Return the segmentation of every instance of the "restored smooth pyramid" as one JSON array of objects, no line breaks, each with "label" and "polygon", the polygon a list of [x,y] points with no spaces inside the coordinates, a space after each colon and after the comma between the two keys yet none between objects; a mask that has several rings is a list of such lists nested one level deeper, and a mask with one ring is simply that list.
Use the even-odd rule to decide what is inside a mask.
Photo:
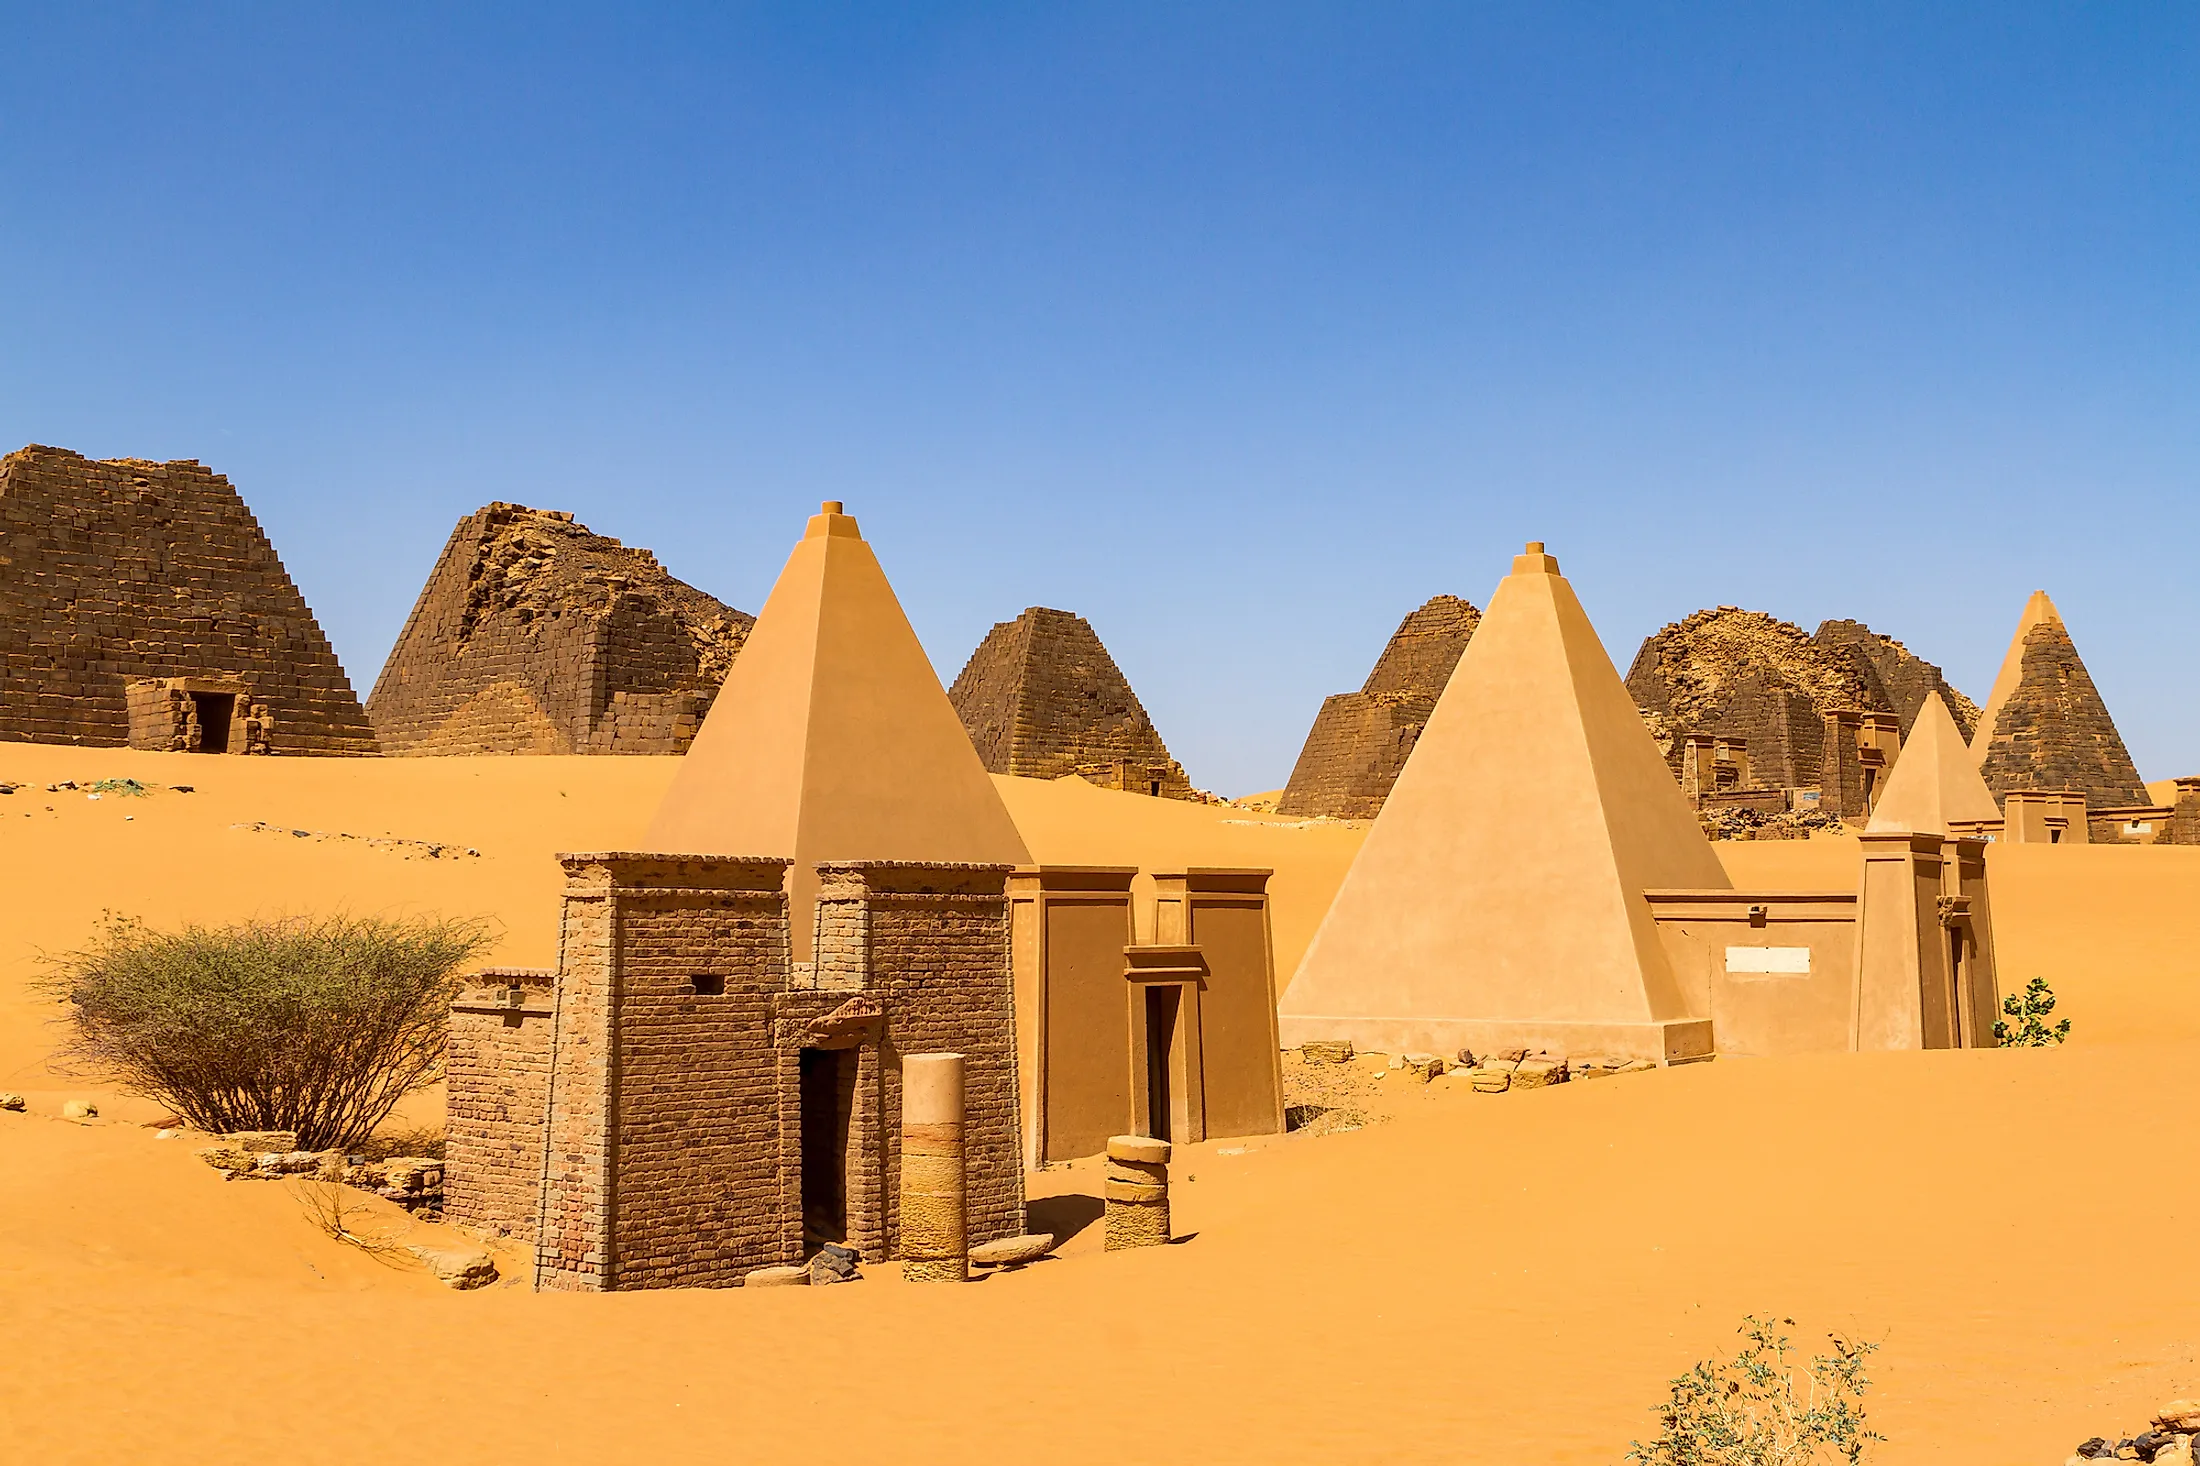
[{"label": "restored smooth pyramid", "polygon": [[652,851],[792,857],[789,886],[795,960],[809,961],[818,862],[838,859],[1028,864],[1028,851],[855,519],[829,501],[792,552],[650,827],[646,847]]},{"label": "restored smooth pyramid", "polygon": [[1948,706],[1936,691],[1925,697],[1867,826],[1869,832],[1907,832],[1950,835],[1952,821],[1998,821],[2002,814],[1976,765]]},{"label": "restored smooth pyramid", "polygon": [[1712,1050],[1709,1018],[1689,1012],[1641,892],[1646,888],[1729,889],[1729,882],[1569,584],[1540,544],[1530,544],[1501,583],[1280,1005],[1283,1041],[1347,1037],[1360,1047],[1387,1052],[1528,1047],[1666,1060],[1701,1057]]}]

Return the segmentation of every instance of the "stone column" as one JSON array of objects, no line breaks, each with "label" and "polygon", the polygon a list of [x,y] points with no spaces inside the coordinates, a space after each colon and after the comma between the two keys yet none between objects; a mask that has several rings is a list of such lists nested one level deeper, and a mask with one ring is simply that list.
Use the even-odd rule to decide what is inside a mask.
[{"label": "stone column", "polygon": [[904,1278],[913,1281],[964,1281],[968,1280],[964,1132],[964,1056],[960,1054],[906,1055],[902,1070],[901,1178],[899,1213],[900,1252]]},{"label": "stone column", "polygon": [[1142,1136],[1115,1136],[1108,1141],[1105,1180],[1105,1244],[1107,1250],[1165,1245],[1171,1237],[1167,1166],[1173,1149],[1168,1141]]}]

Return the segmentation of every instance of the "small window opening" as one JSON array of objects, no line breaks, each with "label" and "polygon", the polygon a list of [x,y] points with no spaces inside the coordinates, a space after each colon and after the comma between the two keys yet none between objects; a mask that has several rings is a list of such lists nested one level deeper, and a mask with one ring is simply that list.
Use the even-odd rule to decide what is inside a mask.
[{"label": "small window opening", "polygon": [[723,974],[694,975],[690,979],[692,992],[697,995],[716,996],[724,994],[726,980]]}]

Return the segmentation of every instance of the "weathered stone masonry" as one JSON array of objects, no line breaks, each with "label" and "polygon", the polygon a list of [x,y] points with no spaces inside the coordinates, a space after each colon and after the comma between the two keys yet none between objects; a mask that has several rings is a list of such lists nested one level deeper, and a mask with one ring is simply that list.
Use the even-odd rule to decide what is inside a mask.
[{"label": "weathered stone masonry", "polygon": [[314,617],[257,523],[229,481],[194,461],[90,460],[64,449],[32,445],[0,459],[0,739],[209,752],[362,755],[376,752],[375,740],[353,690]]},{"label": "weathered stone masonry", "polygon": [[669,575],[649,552],[591,532],[566,513],[496,502],[463,519],[451,534],[366,705],[385,752],[394,754],[679,753],[692,741],[754,619]]},{"label": "weathered stone masonry", "polygon": [[808,1242],[844,1241],[874,1262],[895,1255],[901,1055],[949,1051],[967,1055],[970,1236],[973,1243],[1018,1234],[1023,1223],[1004,868],[874,863],[821,865],[815,964],[790,963],[784,860],[612,854],[567,856],[560,970],[545,1005],[539,975],[487,972],[453,1005],[448,1196],[453,1220],[536,1240],[538,1286],[565,1289],[735,1285],[752,1268],[800,1260]]}]

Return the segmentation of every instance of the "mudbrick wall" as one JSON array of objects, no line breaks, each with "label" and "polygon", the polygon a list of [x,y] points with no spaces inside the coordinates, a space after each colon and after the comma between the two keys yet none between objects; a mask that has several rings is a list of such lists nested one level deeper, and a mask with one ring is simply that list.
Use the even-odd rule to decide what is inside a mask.
[{"label": "mudbrick wall", "polygon": [[1746,738],[1753,784],[1776,788],[1811,787],[1820,783],[1824,714],[1841,710],[1896,711],[1867,658],[1843,644],[1817,642],[1798,627],[1763,613],[1726,606],[1696,612],[1645,639],[1627,675],[1626,685],[1654,731],[1668,744],[1668,759],[1678,776],[1683,751],[1682,734],[1701,733]]},{"label": "mudbrick wall", "polygon": [[[1024,1216],[1013,995],[1005,888],[1009,867],[880,862],[820,865],[818,948],[821,974],[831,956],[829,932],[861,950],[862,990],[882,1010],[880,1126],[877,1175],[897,1176],[900,1164],[901,1056],[928,1053],[964,1054],[968,1240],[974,1244],[1019,1234]],[[883,1184],[884,1255],[899,1250],[895,1188]],[[862,920],[827,923],[831,907],[860,907]]]},{"label": "mudbrick wall", "polygon": [[1996,796],[2014,791],[2074,789],[2084,791],[2090,809],[2151,804],[2134,764],[2064,625],[2051,619],[2034,627],[2025,640],[2019,686],[2000,709],[1980,771]]},{"label": "mudbrick wall", "polygon": [[367,703],[384,751],[395,754],[684,753],[754,619],[671,577],[648,550],[630,548],[575,523],[569,514],[495,502],[461,521],[446,544]]},{"label": "mudbrick wall", "polygon": [[1195,797],[1187,777],[1172,757],[1128,682],[1087,620],[1066,611],[1032,606],[1011,622],[997,623],[967,661],[948,693],[989,772],[1041,778],[1078,774],[1108,786],[1178,798]]},{"label": "mudbrick wall", "polygon": [[555,972],[492,967],[474,975],[454,1003],[448,1033],[445,1213],[449,1220],[491,1233],[532,1240],[540,1201],[545,1113],[548,1095]]},{"label": "mudbrick wall", "polygon": [[[800,1260],[807,1240],[844,1240],[873,1262],[894,1256],[902,1057],[952,1051],[966,1055],[970,1240],[981,1243],[1022,1231],[1023,1205],[1004,867],[858,863],[821,866],[815,964],[791,964],[783,860],[606,854],[567,856],[560,968],[550,988],[542,975],[492,969],[470,982],[452,1010],[447,1198],[454,1220],[536,1240],[538,1287],[583,1290],[735,1285],[753,1268]],[[821,1163],[831,1176],[822,1208],[811,1194]]]},{"label": "mudbrick wall", "polygon": [[[0,458],[0,738],[105,746],[130,744],[130,686],[141,679],[196,679],[231,690],[238,698],[236,752],[365,755],[377,751],[373,734],[341,666],[254,517],[226,478],[193,461],[92,460],[61,448],[32,445]],[[146,746],[169,747],[182,723],[163,716],[148,725]],[[268,711],[248,739],[241,730],[253,704]]]},{"label": "mudbrick wall", "polygon": [[1927,695],[1940,693],[1966,741],[1972,737],[1980,712],[1977,705],[1947,682],[1940,668],[1919,658],[1898,641],[1875,632],[1859,621],[1831,618],[1821,623],[1811,638],[1814,644],[1828,649],[1849,649],[1867,683],[1875,686],[1877,696],[1899,716],[1902,735],[1906,738]]},{"label": "mudbrick wall", "polygon": [[1299,756],[1278,809],[1285,815],[1372,818],[1378,814],[1480,620],[1479,610],[1461,598],[1439,594],[1404,618],[1360,690],[1326,698]]}]

